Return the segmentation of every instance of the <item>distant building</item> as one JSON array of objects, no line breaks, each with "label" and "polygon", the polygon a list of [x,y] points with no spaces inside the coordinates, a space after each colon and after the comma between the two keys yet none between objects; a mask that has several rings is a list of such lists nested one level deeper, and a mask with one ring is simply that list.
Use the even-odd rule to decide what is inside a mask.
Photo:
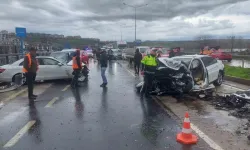
[{"label": "distant building", "polygon": [[16,36],[15,33],[9,33],[8,31],[4,30],[2,31],[0,31],[0,45],[16,45],[20,44],[19,40]]},{"label": "distant building", "polygon": [[64,38],[64,35],[52,34],[38,33],[27,33],[27,37],[32,38],[32,37],[35,38],[53,38],[57,39]]}]

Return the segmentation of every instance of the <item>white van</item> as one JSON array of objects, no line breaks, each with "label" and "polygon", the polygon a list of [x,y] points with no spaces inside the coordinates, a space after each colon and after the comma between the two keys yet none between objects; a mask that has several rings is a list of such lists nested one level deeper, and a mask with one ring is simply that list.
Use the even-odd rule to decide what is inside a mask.
[{"label": "white van", "polygon": [[138,48],[140,53],[143,54],[145,54],[148,49],[150,49],[150,47],[148,46],[137,46],[136,49]]}]

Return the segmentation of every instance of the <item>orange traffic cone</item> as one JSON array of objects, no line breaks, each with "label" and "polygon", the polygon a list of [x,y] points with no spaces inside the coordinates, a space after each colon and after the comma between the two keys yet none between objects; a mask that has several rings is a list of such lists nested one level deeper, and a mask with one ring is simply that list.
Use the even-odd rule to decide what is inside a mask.
[{"label": "orange traffic cone", "polygon": [[190,124],[189,116],[188,112],[186,112],[184,121],[183,126],[182,132],[178,134],[177,135],[177,142],[179,142],[183,144],[195,144],[199,141],[198,140],[197,136],[192,134],[192,130]]}]

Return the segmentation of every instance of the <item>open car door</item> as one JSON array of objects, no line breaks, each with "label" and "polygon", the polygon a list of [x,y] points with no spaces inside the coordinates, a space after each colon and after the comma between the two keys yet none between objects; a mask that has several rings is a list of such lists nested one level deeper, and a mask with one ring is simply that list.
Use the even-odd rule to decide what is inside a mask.
[{"label": "open car door", "polygon": [[194,82],[194,86],[192,91],[200,91],[205,89],[209,86],[208,73],[208,72],[203,62],[198,58],[193,58],[190,63],[188,68],[189,68],[190,71],[192,75]]}]

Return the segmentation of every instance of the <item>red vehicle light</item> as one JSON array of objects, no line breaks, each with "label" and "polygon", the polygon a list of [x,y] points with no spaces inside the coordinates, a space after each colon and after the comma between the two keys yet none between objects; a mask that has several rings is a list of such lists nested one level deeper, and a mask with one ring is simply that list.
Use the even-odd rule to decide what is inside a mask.
[{"label": "red vehicle light", "polygon": [[0,68],[0,73],[2,73],[7,69]]}]

